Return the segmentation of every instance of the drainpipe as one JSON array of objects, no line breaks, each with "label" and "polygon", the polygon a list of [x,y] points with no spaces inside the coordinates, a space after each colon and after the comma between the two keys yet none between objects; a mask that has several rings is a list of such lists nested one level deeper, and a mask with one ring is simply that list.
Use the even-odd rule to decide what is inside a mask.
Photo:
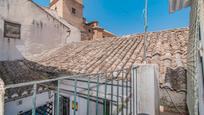
[{"label": "drainpipe", "polygon": [[3,80],[0,79],[0,115],[4,115],[4,95],[5,93],[4,84]]}]

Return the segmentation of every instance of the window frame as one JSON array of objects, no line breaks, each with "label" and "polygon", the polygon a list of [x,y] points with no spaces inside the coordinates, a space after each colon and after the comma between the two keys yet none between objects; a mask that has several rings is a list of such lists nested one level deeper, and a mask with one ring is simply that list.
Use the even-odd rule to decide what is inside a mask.
[{"label": "window frame", "polygon": [[[3,31],[4,35],[3,33],[4,37],[5,38],[10,38],[17,39],[21,39],[21,24],[14,22],[6,20],[4,20],[4,33]],[[9,30],[9,27],[8,29],[7,25],[11,26],[12,28],[12,26],[19,29],[19,32],[15,34],[17,34],[20,36],[16,37],[7,35]]]}]

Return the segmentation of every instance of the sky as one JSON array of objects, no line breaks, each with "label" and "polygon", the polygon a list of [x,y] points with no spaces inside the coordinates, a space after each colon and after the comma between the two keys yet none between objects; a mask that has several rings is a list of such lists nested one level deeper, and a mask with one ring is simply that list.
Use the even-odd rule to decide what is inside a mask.
[{"label": "sky", "polygon": [[[144,32],[144,21],[143,14],[144,4],[144,0],[83,0],[84,8],[84,17],[89,21],[95,21],[95,20],[99,21],[99,25],[104,28],[113,33],[119,36],[131,34],[141,33]],[[168,0],[148,0],[148,31],[158,31],[170,29],[188,27],[189,23],[189,16],[190,8],[186,8],[179,11],[175,13],[171,14],[168,11]],[[49,0],[34,0],[34,1],[43,6],[48,6],[49,2]]]}]

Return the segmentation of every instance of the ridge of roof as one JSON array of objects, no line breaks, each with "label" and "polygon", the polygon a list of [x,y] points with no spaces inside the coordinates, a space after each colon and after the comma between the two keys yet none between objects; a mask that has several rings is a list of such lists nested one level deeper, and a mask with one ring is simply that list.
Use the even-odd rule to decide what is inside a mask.
[{"label": "ridge of roof", "polygon": [[115,34],[111,32],[106,29],[104,29],[104,32],[111,34],[114,36],[118,36],[116,35]]},{"label": "ridge of roof", "polygon": [[[180,28],[167,29],[156,31],[151,31],[147,32],[148,34],[151,33],[159,33],[164,32],[175,31],[188,30],[189,30],[189,27],[182,27]],[[142,32],[141,33],[137,33],[124,35],[120,36],[121,37],[134,36],[143,35],[146,33]]]}]

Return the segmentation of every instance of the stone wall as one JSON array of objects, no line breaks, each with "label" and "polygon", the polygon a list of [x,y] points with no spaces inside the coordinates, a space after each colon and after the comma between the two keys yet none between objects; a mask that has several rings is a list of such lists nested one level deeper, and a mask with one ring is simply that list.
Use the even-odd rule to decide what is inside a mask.
[{"label": "stone wall", "polygon": [[164,107],[164,111],[171,112],[179,113],[183,114],[187,114],[188,112],[186,103],[187,85],[187,72],[185,68],[183,67],[179,67],[175,69],[170,68],[166,68],[165,80],[165,84],[161,85],[160,88],[160,105]]}]

